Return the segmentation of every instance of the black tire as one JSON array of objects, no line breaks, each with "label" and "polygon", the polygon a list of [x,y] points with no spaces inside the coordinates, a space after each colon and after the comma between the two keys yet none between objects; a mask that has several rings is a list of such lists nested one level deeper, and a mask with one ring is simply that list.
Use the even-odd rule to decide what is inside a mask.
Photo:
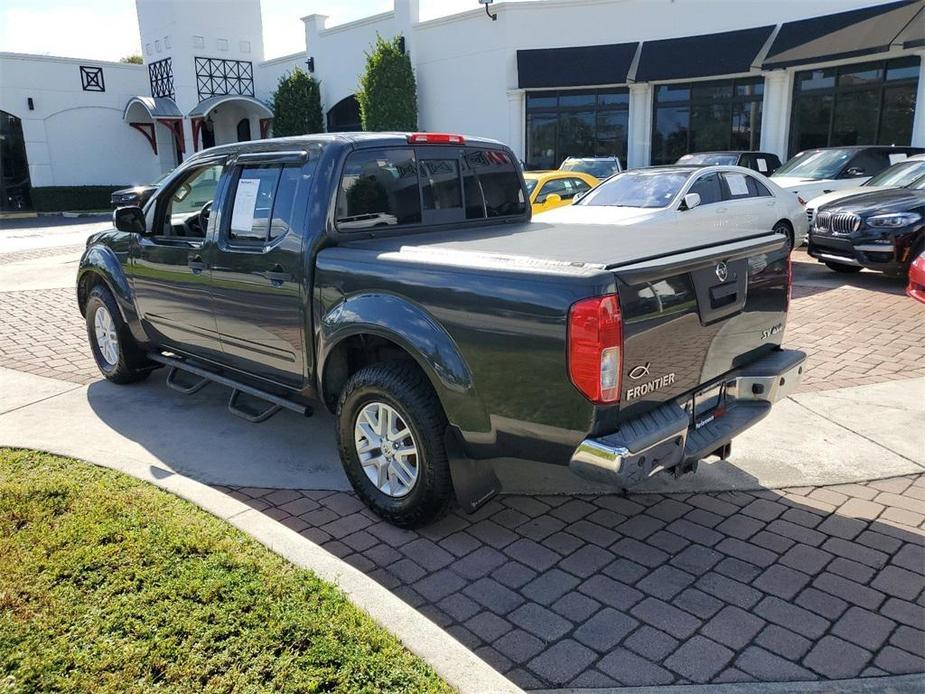
[{"label": "black tire", "polygon": [[[442,516],[448,509],[453,498],[453,489],[444,437],[447,425],[447,420],[441,405],[427,378],[415,365],[401,362],[389,362],[362,368],[349,379],[342,392],[337,405],[337,441],[342,464],[355,491],[377,515],[399,527],[412,528],[426,524]],[[416,460],[417,478],[405,496],[392,496],[380,490],[367,475],[360,461],[354,431],[363,408],[374,403],[383,403],[396,411],[410,431],[417,450]]]},{"label": "black tire", "polygon": [[794,233],[789,224],[783,221],[779,221],[775,225],[772,230],[773,233],[777,233],[786,236],[789,242],[789,250],[793,250],[795,246],[795,238]]},{"label": "black tire", "polygon": [[[85,311],[88,339],[93,356],[100,371],[107,380],[117,384],[129,384],[146,379],[155,365],[146,359],[132,337],[128,327],[123,320],[117,304],[109,289],[103,285],[97,285],[91,291],[88,297]],[[95,323],[98,311],[105,309],[115,326],[116,344],[116,352],[114,361],[110,362],[103,352],[97,338]]]},{"label": "black tire", "polygon": [[832,270],[840,273],[851,274],[857,273],[861,271],[862,267],[844,264],[828,261],[824,261],[825,265]]}]

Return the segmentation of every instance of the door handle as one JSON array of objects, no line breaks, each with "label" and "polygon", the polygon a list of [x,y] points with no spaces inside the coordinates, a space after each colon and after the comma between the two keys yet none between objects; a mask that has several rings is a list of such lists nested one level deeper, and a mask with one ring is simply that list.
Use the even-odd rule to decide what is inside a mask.
[{"label": "door handle", "polygon": [[188,259],[188,264],[193,274],[197,275],[201,274],[204,269],[206,269],[206,265],[203,261],[201,256],[197,255]]},{"label": "door handle", "polygon": [[291,280],[291,273],[285,272],[280,264],[276,264],[271,270],[267,272],[267,276],[272,286],[277,287],[282,286],[283,283]]}]

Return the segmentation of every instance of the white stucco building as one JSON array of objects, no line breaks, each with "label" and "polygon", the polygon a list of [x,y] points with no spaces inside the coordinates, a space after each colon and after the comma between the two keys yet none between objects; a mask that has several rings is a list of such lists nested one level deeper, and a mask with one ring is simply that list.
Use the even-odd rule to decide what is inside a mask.
[{"label": "white stucco building", "polygon": [[540,0],[492,3],[493,20],[475,0],[471,11],[421,22],[418,0],[394,0],[394,10],[334,27],[318,14],[304,16],[306,51],[265,61],[259,0],[200,3],[188,0],[136,0],[144,66],[4,53],[0,55],[0,123],[3,129],[3,207],[8,209],[28,197],[27,187],[115,185],[150,181],[202,147],[268,135],[273,131],[268,103],[280,76],[297,66],[311,66],[320,83],[328,130],[357,129],[359,117],[354,96],[367,52],[377,33],[387,38],[401,35],[417,76],[420,129],[485,135],[508,142],[529,167],[555,167],[567,155],[614,154],[631,167],[673,161],[684,152],[723,149],[762,149],[785,158],[804,147],[857,144],[925,144],[925,0]]}]

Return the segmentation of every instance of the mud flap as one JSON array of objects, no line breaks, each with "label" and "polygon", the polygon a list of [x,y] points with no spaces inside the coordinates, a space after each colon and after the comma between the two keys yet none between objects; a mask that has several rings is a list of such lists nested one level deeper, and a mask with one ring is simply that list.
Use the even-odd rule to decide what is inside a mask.
[{"label": "mud flap", "polygon": [[474,512],[501,491],[501,484],[494,471],[492,462],[488,460],[472,460],[464,455],[454,431],[449,427],[444,439],[449,461],[451,476],[457,501],[465,512],[470,514]]}]

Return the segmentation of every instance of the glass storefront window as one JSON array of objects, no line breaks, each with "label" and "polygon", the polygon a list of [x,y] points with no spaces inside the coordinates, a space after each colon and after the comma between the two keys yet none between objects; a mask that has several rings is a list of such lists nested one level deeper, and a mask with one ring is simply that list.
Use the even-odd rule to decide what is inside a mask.
[{"label": "glass storefront window", "polygon": [[920,65],[919,57],[911,56],[891,60],[844,65],[823,70],[809,70],[796,73],[791,123],[790,156],[802,150],[830,146],[888,144],[910,145]]},{"label": "glass storefront window", "polygon": [[590,90],[564,90],[548,92],[528,92],[526,97],[526,169],[555,169],[568,157],[615,156],[626,166],[629,94],[626,88]]},{"label": "glass storefront window", "polygon": [[662,85],[656,86],[653,131],[652,164],[672,164],[686,153],[721,150],[754,150],[759,148],[763,97],[763,77],[684,84]]}]

